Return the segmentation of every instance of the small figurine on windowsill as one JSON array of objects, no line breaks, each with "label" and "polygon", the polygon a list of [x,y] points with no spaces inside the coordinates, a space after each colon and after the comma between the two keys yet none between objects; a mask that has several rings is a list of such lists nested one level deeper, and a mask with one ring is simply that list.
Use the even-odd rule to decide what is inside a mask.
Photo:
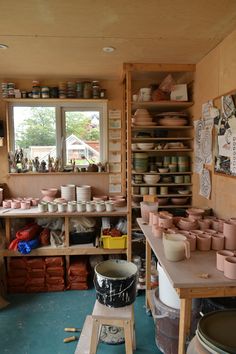
[{"label": "small figurine on windowsill", "polygon": [[33,172],[39,172],[40,162],[39,163],[39,159],[40,158],[36,157],[32,160],[33,166]]},{"label": "small figurine on windowsill", "polygon": [[46,173],[46,163],[43,159],[40,164],[39,171],[44,173],[45,171]]}]

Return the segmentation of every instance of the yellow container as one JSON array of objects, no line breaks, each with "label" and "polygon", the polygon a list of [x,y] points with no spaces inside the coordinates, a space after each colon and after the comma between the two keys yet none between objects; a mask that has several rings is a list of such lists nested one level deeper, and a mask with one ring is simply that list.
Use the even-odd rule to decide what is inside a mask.
[{"label": "yellow container", "polygon": [[123,249],[127,248],[127,235],[123,235],[118,237],[114,237],[105,235],[102,235],[101,238],[102,244],[104,249]]}]

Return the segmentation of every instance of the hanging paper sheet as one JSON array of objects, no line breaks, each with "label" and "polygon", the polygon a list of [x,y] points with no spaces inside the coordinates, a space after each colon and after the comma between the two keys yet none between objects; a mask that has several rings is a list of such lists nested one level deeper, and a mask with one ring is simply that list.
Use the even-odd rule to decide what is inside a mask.
[{"label": "hanging paper sheet", "polygon": [[204,197],[208,199],[210,199],[211,189],[211,179],[209,170],[208,170],[204,168],[201,173],[200,176],[200,189],[199,194]]}]

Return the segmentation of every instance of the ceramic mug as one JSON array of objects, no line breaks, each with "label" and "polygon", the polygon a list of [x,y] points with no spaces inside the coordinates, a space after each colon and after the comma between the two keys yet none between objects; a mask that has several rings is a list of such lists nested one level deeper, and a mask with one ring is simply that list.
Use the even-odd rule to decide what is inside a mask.
[{"label": "ceramic mug", "polygon": [[224,276],[230,279],[236,279],[236,257],[226,257],[224,260]]},{"label": "ceramic mug", "polygon": [[188,242],[186,237],[180,234],[164,234],[163,236],[163,240],[164,252],[166,259],[170,261],[180,261],[185,259],[185,258],[189,259],[190,257],[190,243]]},{"label": "ceramic mug", "polygon": [[114,202],[107,202],[106,201],[105,206],[107,212],[111,212],[114,211]]},{"label": "ceramic mug", "polygon": [[77,202],[77,211],[80,212],[85,212],[86,210],[86,204],[83,202]]},{"label": "ceramic mug", "polygon": [[58,203],[58,212],[66,212],[67,208],[67,203]]},{"label": "ceramic mug", "polygon": [[[225,237],[225,249],[234,250],[236,249],[236,224],[231,223],[227,222],[224,222],[223,225],[223,233]],[[220,227],[219,228],[220,230]]]},{"label": "ceramic mug", "polygon": [[234,255],[235,254],[231,251],[227,250],[221,250],[216,253],[216,268],[221,271],[224,271],[224,262],[225,258],[229,257],[233,257]]}]

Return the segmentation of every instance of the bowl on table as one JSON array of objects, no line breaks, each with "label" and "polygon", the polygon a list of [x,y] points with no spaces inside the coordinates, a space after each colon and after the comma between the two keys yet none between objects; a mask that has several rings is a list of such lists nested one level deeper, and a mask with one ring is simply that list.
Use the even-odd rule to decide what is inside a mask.
[{"label": "bowl on table", "polygon": [[146,183],[149,184],[156,184],[160,179],[160,175],[151,175],[145,174],[143,178]]}]

